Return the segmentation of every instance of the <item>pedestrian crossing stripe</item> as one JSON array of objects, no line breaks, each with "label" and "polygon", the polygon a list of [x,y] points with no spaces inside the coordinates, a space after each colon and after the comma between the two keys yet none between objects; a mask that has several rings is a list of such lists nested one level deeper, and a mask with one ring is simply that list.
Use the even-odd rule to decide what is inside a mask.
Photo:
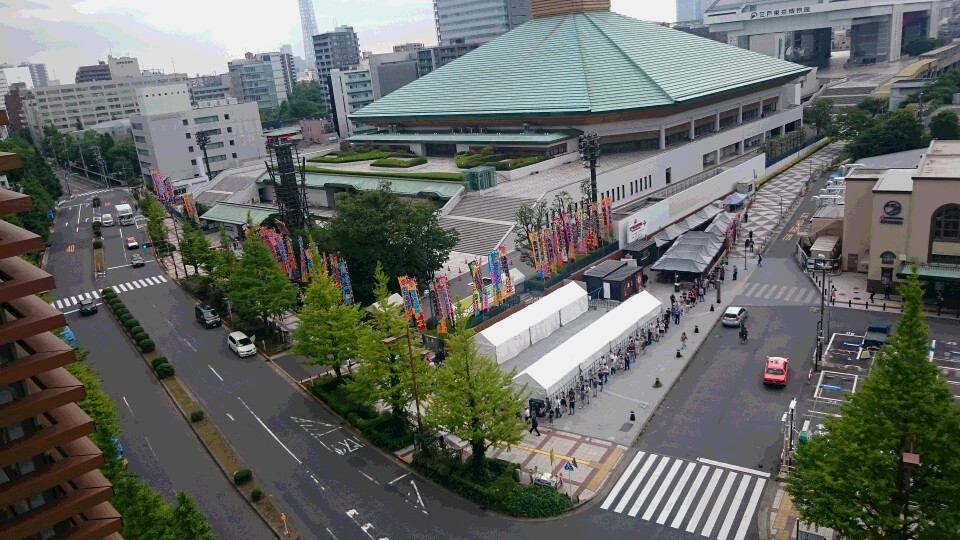
[{"label": "pedestrian crossing stripe", "polygon": [[751,469],[726,465],[708,460],[689,461],[641,451],[637,453],[601,505],[601,509],[649,521],[719,540],[743,540],[750,530],[769,474]]},{"label": "pedestrian crossing stripe", "polygon": [[820,302],[820,292],[805,286],[794,286],[753,283],[748,285],[746,289],[741,292],[740,296],[775,300],[800,304],[815,304]]},{"label": "pedestrian crossing stripe", "polygon": [[[162,275],[158,275],[117,285],[110,286],[117,293],[129,292],[138,289],[160,284],[168,282]],[[99,300],[101,295],[96,291],[91,291],[55,301],[50,303],[51,307],[62,310],[78,305],[82,299]]]}]

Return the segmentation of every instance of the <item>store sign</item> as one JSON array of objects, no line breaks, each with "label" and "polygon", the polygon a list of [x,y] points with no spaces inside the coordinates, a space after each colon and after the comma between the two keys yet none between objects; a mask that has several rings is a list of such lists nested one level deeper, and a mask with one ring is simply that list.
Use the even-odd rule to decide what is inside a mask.
[{"label": "store sign", "polygon": [[647,221],[644,219],[633,219],[628,230],[628,240],[631,242],[639,238],[645,237],[647,233]]},{"label": "store sign", "polygon": [[[811,8],[809,6],[805,7],[801,7],[769,10],[752,11],[750,17],[752,19],[778,17],[794,15],[807,14],[811,12]],[[751,6],[752,10],[756,8],[756,6]]]},{"label": "store sign", "polygon": [[902,204],[897,201],[888,201],[883,208],[884,215],[880,217],[880,223],[887,224],[902,225],[904,220],[900,215],[902,212]]}]

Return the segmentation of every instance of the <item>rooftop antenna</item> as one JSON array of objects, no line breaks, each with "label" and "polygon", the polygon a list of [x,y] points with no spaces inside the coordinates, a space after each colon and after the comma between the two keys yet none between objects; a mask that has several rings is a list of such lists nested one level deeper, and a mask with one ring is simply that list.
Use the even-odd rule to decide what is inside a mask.
[{"label": "rooftop antenna", "polygon": [[174,59],[175,58],[171,57],[171,62],[173,71],[172,72],[174,75],[176,72],[176,71]]}]

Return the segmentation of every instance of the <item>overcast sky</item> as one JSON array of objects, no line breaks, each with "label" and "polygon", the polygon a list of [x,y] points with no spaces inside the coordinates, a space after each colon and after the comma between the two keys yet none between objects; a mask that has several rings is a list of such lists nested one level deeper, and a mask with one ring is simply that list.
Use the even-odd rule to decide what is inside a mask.
[{"label": "overcast sky", "polygon": [[[296,54],[302,56],[303,49],[297,0],[260,1],[247,3],[223,0],[0,0],[0,62],[16,64],[25,61],[47,64],[50,77],[72,84],[78,65],[94,64],[109,54],[136,56],[143,69],[159,68],[167,72],[175,71],[193,74],[226,73],[228,60],[242,57],[245,52],[278,50],[282,44],[290,44]],[[394,44],[408,42],[436,43],[431,0],[314,0],[319,32],[344,24],[352,25],[359,35],[361,49],[376,52],[390,52]],[[672,21],[675,17],[675,0],[612,0],[613,11],[645,20]]]}]

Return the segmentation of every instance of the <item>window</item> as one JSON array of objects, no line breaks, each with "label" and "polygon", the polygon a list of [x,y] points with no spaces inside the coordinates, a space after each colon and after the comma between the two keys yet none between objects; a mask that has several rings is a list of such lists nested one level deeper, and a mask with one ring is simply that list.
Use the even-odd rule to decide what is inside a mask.
[{"label": "window", "polygon": [[191,133],[187,132],[189,133],[185,133],[186,140],[187,139],[191,139],[192,137]]},{"label": "window", "polygon": [[881,258],[881,263],[886,265],[890,265],[894,264],[897,258],[896,254],[887,250],[886,252],[882,253]]},{"label": "window", "polygon": [[235,145],[235,141],[233,140],[229,140],[229,144],[230,146],[234,146]]},{"label": "window", "polygon": [[670,184],[672,180],[672,168],[666,168],[665,172],[666,184]]},{"label": "window", "polygon": [[231,133],[233,132],[232,127],[227,127],[227,133]]},{"label": "window", "polygon": [[230,115],[229,114],[225,114],[224,117],[225,120],[229,120],[230,119]]},{"label": "window", "polygon": [[934,214],[932,219],[931,234],[934,241],[939,241],[960,242],[960,205],[954,204],[949,204],[941,207]]},{"label": "window", "polygon": [[217,122],[220,118],[216,115],[211,115],[213,116],[199,117],[194,119],[195,124],[203,124]]},{"label": "window", "polygon": [[192,152],[191,153],[195,151],[194,146],[188,146],[188,152]]},{"label": "window", "polygon": [[185,126],[189,125],[189,123],[188,119],[183,119],[182,121],[182,125]]},{"label": "window", "polygon": [[197,159],[193,158],[195,159],[191,159],[190,163],[194,166],[197,165]]},{"label": "window", "polygon": [[134,136],[135,141],[141,143],[146,143],[146,138],[142,136],[138,135]]},{"label": "window", "polygon": [[236,159],[237,157],[237,153],[232,153],[232,158]]},{"label": "window", "polygon": [[220,161],[224,161],[227,159],[226,155],[219,155],[217,156],[211,156],[207,159],[208,163],[218,162]]}]

